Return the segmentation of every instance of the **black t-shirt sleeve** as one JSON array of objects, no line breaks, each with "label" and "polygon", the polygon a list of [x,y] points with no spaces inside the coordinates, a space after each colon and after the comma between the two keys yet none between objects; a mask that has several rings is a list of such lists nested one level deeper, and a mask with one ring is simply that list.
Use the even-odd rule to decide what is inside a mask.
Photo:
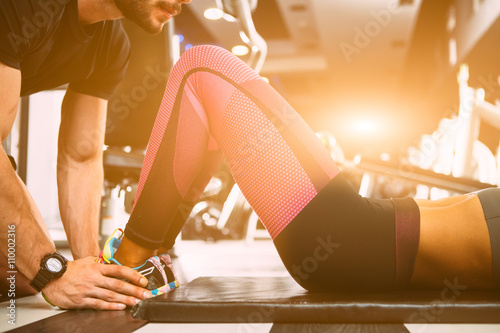
[{"label": "black t-shirt sleeve", "polygon": [[103,46],[100,51],[94,70],[90,76],[84,80],[70,83],[69,87],[73,90],[80,93],[99,97],[105,99],[109,99],[117,86],[125,75],[130,55],[130,43],[127,35],[122,26],[120,21],[106,21],[106,26],[105,33],[101,41]]},{"label": "black t-shirt sleeve", "polygon": [[52,27],[54,20],[58,19],[62,13],[62,6],[52,7],[45,8],[40,1],[34,0],[0,0],[0,62],[17,69],[21,69],[21,63],[26,53],[32,48],[36,48],[40,42],[44,32]]}]

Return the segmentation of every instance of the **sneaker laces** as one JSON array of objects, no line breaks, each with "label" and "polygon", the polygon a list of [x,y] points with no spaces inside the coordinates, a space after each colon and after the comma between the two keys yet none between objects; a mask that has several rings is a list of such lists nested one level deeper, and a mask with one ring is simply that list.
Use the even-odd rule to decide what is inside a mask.
[{"label": "sneaker laces", "polygon": [[[113,263],[121,265],[114,257],[115,253],[119,246],[123,237],[124,233],[123,229],[117,227],[108,238],[105,243],[103,248],[100,252],[98,258],[96,262],[104,264],[104,263],[109,264]],[[119,236],[114,236],[118,233],[119,231]]]}]

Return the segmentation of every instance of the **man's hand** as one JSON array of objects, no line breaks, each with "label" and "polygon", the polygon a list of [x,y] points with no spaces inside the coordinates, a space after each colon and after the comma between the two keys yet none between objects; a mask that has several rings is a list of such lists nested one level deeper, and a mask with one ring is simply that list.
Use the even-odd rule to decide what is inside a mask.
[{"label": "man's hand", "polygon": [[[43,289],[43,293],[51,303],[65,309],[89,308],[103,310],[121,310],[128,306],[133,306],[141,300],[152,296],[150,292],[145,289],[137,286],[147,286],[147,281],[141,274],[129,267],[117,265],[108,265],[96,263],[96,257],[86,257],[86,258],[68,262],[67,270],[61,277],[53,280],[46,285]],[[130,283],[118,279],[118,278],[125,279],[132,282]]]}]

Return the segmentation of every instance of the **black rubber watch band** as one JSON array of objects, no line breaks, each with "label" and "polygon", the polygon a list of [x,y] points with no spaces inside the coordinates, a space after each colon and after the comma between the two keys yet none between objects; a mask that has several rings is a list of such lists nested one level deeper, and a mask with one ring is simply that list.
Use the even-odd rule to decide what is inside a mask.
[{"label": "black rubber watch band", "polygon": [[31,282],[29,283],[31,287],[32,287],[38,292],[40,292],[45,285],[51,280],[47,278],[39,271]]}]

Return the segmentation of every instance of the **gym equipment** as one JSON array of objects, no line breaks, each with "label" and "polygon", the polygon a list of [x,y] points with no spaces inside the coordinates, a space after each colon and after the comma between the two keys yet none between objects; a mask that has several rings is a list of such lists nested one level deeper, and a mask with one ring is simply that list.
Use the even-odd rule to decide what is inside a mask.
[{"label": "gym equipment", "polygon": [[264,63],[267,53],[267,43],[258,33],[255,28],[252,17],[252,12],[256,9],[258,1],[256,0],[217,0],[217,7],[224,12],[224,19],[231,21],[237,21],[239,26],[239,31],[242,41],[250,48],[251,54],[246,63],[258,73],[259,73]]},{"label": "gym equipment", "polygon": [[472,179],[485,183],[498,184],[498,175],[500,175],[500,167],[498,161],[498,151],[496,157],[479,139],[480,125],[482,121],[500,130],[500,106],[485,101],[485,89],[475,89],[468,86],[469,72],[468,65],[462,64],[457,77],[459,85],[460,104],[458,114],[455,118],[445,118],[440,121],[439,128],[431,135],[423,135],[418,148],[412,146],[408,152],[408,160],[412,165],[439,173],[448,175],[452,174],[454,177]]}]

